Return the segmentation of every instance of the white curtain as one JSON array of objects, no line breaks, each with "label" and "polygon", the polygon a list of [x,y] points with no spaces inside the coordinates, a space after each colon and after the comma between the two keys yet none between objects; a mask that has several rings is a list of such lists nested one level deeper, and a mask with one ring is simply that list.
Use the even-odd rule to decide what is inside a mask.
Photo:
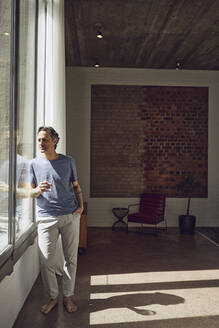
[{"label": "white curtain", "polygon": [[[65,89],[65,45],[64,22],[64,0],[41,0],[39,6],[39,27],[38,34],[39,38],[38,43],[39,46],[38,51],[38,83],[37,122],[37,127],[41,125],[51,126],[60,134],[60,140],[56,152],[64,154],[66,153],[66,112]],[[58,240],[57,247],[57,252],[56,256],[57,260],[57,273],[61,275],[64,261],[61,243],[61,239]]]}]

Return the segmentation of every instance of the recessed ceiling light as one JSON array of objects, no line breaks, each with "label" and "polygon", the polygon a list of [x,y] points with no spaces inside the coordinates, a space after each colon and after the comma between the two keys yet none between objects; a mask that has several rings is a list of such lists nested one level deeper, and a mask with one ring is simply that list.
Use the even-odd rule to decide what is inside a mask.
[{"label": "recessed ceiling light", "polygon": [[99,62],[96,62],[94,66],[96,68],[100,67],[100,66]]},{"label": "recessed ceiling light", "polygon": [[182,70],[182,62],[179,60],[177,60],[176,65],[176,70]]},{"label": "recessed ceiling light", "polygon": [[97,23],[96,25],[95,23],[96,33],[96,37],[100,39],[102,39],[103,38],[102,27],[101,23]]},{"label": "recessed ceiling light", "polygon": [[94,67],[98,68],[99,66],[100,68],[100,62],[98,56],[97,58],[96,56],[95,61]]},{"label": "recessed ceiling light", "polygon": [[3,35],[8,36],[11,34],[8,32],[4,32]]},{"label": "recessed ceiling light", "polygon": [[103,35],[101,31],[98,31],[96,36],[98,37],[96,38],[102,39],[103,37]]}]

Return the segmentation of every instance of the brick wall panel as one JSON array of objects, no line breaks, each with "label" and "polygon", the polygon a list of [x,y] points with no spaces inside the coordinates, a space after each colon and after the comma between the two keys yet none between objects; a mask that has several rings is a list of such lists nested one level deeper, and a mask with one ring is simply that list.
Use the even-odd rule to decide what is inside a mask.
[{"label": "brick wall panel", "polygon": [[137,197],[142,191],[157,192],[161,191],[170,197],[180,197],[185,196],[176,190],[176,185],[181,179],[184,174],[194,174],[196,178],[201,184],[201,188],[195,192],[193,196],[202,197],[207,197],[208,128],[208,88],[202,87],[184,87],[130,86],[94,85],[91,91],[92,98],[91,105],[91,197]]}]

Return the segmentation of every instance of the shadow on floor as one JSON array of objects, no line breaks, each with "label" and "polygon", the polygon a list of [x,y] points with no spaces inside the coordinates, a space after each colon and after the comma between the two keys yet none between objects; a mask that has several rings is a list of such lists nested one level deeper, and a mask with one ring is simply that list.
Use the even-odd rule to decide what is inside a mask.
[{"label": "shadow on floor", "polygon": [[137,309],[137,307],[147,306],[155,304],[166,305],[171,305],[175,304],[184,303],[184,298],[175,295],[157,292],[155,293],[138,293],[116,296],[110,297],[106,299],[95,299],[90,301],[89,308],[90,312],[100,311],[108,309],[117,308],[122,308],[126,307],[131,310],[135,312],[143,315],[147,315],[156,314],[156,312],[154,311]]}]

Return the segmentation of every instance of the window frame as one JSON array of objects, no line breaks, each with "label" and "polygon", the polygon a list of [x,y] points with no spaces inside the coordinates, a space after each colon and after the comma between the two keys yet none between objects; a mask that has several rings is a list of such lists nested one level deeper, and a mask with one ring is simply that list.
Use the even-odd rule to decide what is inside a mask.
[{"label": "window frame", "polygon": [[[15,213],[16,209],[16,188],[13,187],[16,186],[16,133],[15,133],[17,125],[18,109],[18,75],[19,53],[19,14],[20,0],[10,0],[11,8],[10,16],[11,22],[10,58],[10,91],[9,114],[10,137],[9,142],[9,183],[8,206],[8,245],[0,253],[0,282],[6,275],[10,275],[13,271],[13,268],[15,264],[25,252],[27,248],[33,244],[37,235],[37,231],[35,213],[35,202],[33,202],[33,211],[32,224],[16,239]],[[33,115],[34,119],[33,144],[34,145],[33,154],[36,155],[36,139],[35,135],[36,127],[36,113],[37,91],[37,53],[38,9],[38,0],[35,0],[35,52],[34,75],[34,111]]]}]

